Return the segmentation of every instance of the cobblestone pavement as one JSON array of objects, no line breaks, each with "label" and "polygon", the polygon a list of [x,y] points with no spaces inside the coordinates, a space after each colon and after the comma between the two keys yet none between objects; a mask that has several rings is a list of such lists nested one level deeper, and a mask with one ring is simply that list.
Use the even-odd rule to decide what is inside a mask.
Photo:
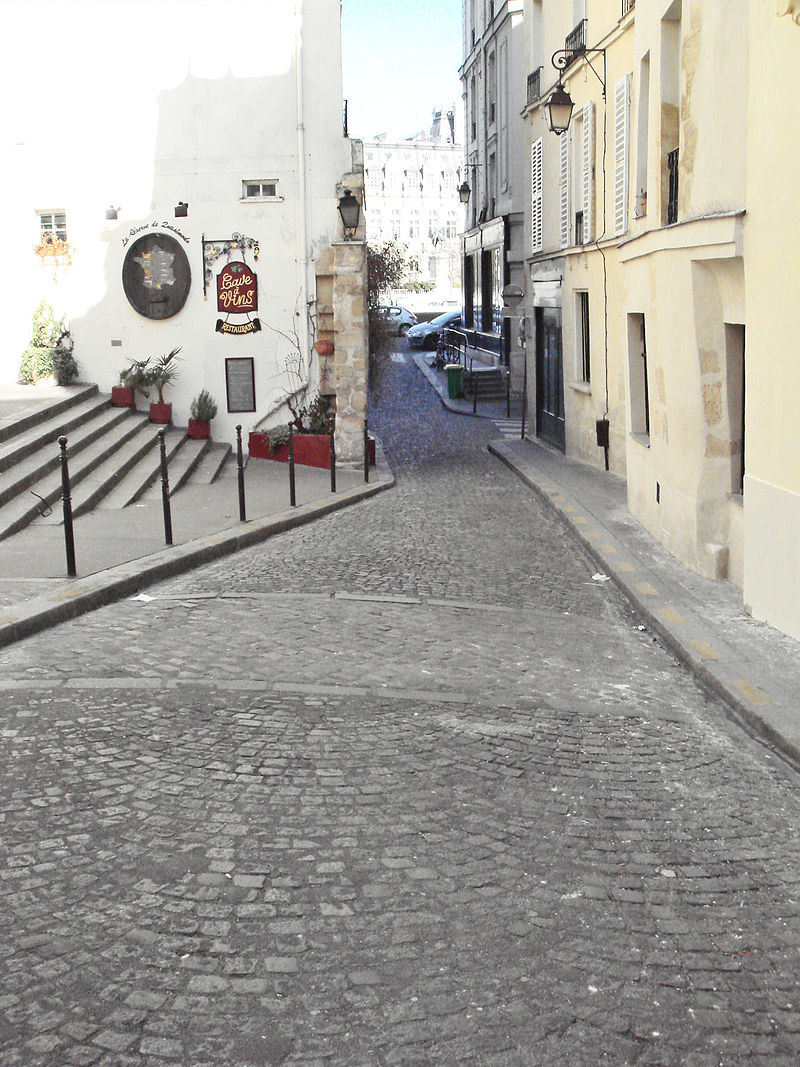
[{"label": "cobblestone pavement", "polygon": [[0,1061],[1,1065],[183,1065],[562,1064],[795,1064],[800,1056],[800,1004],[797,975],[800,922],[800,803],[795,775],[733,725],[645,629],[562,526],[485,449],[491,425],[445,413],[412,366],[389,367],[373,422],[397,471],[396,490],[148,591],[154,600],[127,600],[0,652]]}]

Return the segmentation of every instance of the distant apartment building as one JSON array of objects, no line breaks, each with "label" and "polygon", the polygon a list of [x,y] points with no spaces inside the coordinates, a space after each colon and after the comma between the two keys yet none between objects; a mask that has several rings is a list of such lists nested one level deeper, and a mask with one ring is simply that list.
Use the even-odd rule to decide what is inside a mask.
[{"label": "distant apartment building", "polygon": [[423,283],[431,302],[460,299],[461,283],[459,235],[463,227],[464,211],[459,199],[458,189],[463,171],[463,148],[456,140],[454,110],[444,113],[436,110],[430,130],[398,141],[388,141],[383,135],[364,141],[367,240],[378,244],[395,238],[406,250],[409,284]]},{"label": "distant apartment building", "polygon": [[466,225],[462,240],[462,251],[464,327],[473,344],[499,365],[519,364],[519,349],[511,350],[516,340],[502,316],[502,290],[507,283],[523,286],[524,208],[527,191],[523,126],[519,116],[524,105],[525,62],[522,0],[463,0],[463,63],[460,70],[465,117],[466,180],[469,190]]}]

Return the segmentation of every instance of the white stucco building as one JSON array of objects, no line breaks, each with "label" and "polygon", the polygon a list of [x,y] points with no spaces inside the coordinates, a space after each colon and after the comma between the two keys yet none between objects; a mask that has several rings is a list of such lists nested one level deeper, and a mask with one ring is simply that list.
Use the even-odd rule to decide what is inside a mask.
[{"label": "white stucco building", "polygon": [[[245,431],[285,417],[284,397],[303,387],[335,389],[342,421],[355,420],[365,389],[363,214],[356,240],[345,241],[337,203],[347,187],[363,196],[360,144],[345,137],[342,114],[340,0],[229,0],[227,4],[165,2],[155,6],[122,0],[111,5],[30,3],[5,3],[0,16],[17,42],[1,73],[4,99],[18,98],[20,106],[2,119],[2,167],[7,186],[5,285],[6,342],[0,355],[0,380],[14,382],[36,304],[46,298],[71,326],[81,378],[108,392],[128,360],[155,357],[181,346],[180,375],[170,394],[176,424],[186,425],[191,399],[205,387],[220,407],[212,429],[215,438],[232,440],[238,422]],[[239,262],[255,282],[256,295],[241,308],[217,295],[218,277],[224,267]],[[47,21],[49,38],[70,58],[68,78],[58,64],[43,63],[39,25]],[[65,238],[61,259],[33,253],[52,230]],[[336,343],[331,367],[320,367],[313,343],[322,336]],[[337,301],[336,275],[346,275],[357,300]],[[85,29],[98,15],[103,21],[102,43]],[[27,282],[8,300],[14,277],[23,274]]]},{"label": "white stucco building", "polygon": [[394,238],[405,248],[408,266],[408,281],[426,283],[433,287],[424,299],[426,303],[460,299],[461,281],[459,234],[463,227],[464,209],[457,194],[463,162],[463,147],[457,143],[454,109],[444,114],[437,109],[429,134],[422,132],[400,141],[388,141],[383,135],[364,142],[367,223],[367,238],[377,245]]}]

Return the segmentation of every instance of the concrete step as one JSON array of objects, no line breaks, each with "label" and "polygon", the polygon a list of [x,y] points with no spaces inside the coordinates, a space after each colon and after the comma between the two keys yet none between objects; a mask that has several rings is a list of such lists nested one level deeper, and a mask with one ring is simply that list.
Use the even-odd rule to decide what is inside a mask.
[{"label": "concrete step", "polygon": [[[186,483],[205,452],[209,446],[209,440],[194,440],[184,437],[179,448],[173,455],[168,464],[169,494],[171,498]],[[148,487],[141,497],[144,502],[153,501],[161,498],[162,490],[160,477]]]},{"label": "concrete step", "polygon": [[69,386],[60,387],[58,399],[47,398],[30,410],[20,413],[16,413],[0,420],[0,444],[32,429],[41,423],[57,416],[82,403],[98,393],[97,384],[81,384]]},{"label": "concrete step", "polygon": [[[106,405],[101,407],[94,415],[68,435],[68,455],[76,459],[84,452],[94,448],[100,442],[100,453],[108,449],[108,444],[103,445],[103,440],[117,440],[121,443],[143,423],[144,416],[131,416],[129,409],[112,408]],[[12,500],[44,480],[60,467],[60,449],[56,441],[46,443],[40,448],[0,473],[0,510]],[[71,473],[74,466],[70,463]]]},{"label": "concrete step", "polygon": [[[105,509],[121,509],[138,501],[154,483],[160,484],[160,449],[156,426],[151,426],[152,436],[151,446],[127,472],[124,478],[100,501],[99,506]],[[165,445],[168,467],[175,453],[180,447],[184,439],[184,430],[167,426],[165,436]]]},{"label": "concrete step", "polygon": [[[160,444],[156,427],[146,422],[123,446],[103,460],[81,484],[73,496],[73,514],[77,517],[94,509],[115,490],[119,490],[132,501],[144,495],[160,471]],[[168,457],[179,449],[184,438],[183,430],[171,429],[164,434]],[[132,473],[138,468],[137,474]]]},{"label": "concrete step", "polygon": [[209,485],[222,475],[233,455],[232,446],[228,443],[210,442],[209,448],[204,452],[197,466],[192,473],[190,483],[194,485]]},{"label": "concrete step", "polygon": [[[62,483],[59,455],[57,453],[55,470],[48,459],[46,471],[36,478],[27,477],[19,490],[4,502],[0,508],[0,541],[17,532],[41,515],[43,505],[52,507],[61,497]],[[123,419],[105,424],[106,432],[102,432],[74,453],[71,441],[68,449],[70,481],[74,500],[77,487],[112,454],[123,448],[128,441],[142,431],[143,416],[138,419],[130,417],[124,409],[109,409],[123,411]],[[116,431],[112,434],[108,431],[112,428]]]},{"label": "concrete step", "polygon": [[30,429],[19,433],[0,446],[0,472],[6,471],[43,449],[63,435],[70,437],[81,427],[107,410],[109,406],[107,398],[96,392],[92,397],[69,407],[66,411],[54,414],[43,412],[41,421]]}]

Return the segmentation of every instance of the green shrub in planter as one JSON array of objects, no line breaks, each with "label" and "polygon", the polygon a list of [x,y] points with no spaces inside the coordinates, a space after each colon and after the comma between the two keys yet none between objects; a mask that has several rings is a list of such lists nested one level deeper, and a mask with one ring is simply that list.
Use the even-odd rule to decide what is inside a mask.
[{"label": "green shrub in planter", "polygon": [[267,430],[267,435],[269,442],[271,453],[281,446],[289,441],[290,434],[288,426],[284,423]]},{"label": "green shrub in planter", "polygon": [[218,410],[215,400],[207,390],[203,389],[191,402],[191,415],[193,419],[203,422],[211,422],[216,415]]}]

